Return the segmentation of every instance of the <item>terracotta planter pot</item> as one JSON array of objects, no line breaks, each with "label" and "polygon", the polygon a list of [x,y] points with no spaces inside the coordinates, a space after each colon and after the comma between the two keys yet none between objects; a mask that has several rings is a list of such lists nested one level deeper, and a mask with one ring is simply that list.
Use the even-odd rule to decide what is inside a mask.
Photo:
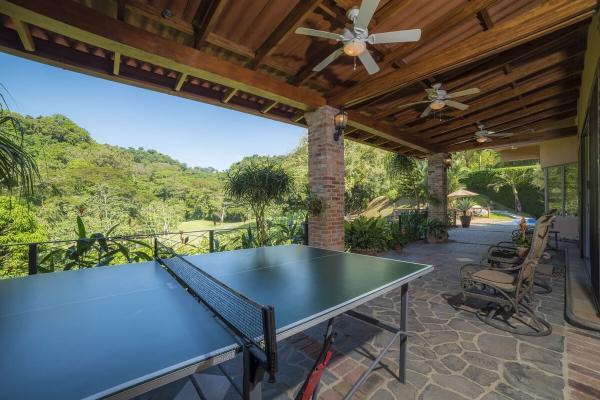
[{"label": "terracotta planter pot", "polygon": [[463,215],[464,216],[460,216],[461,224],[463,228],[469,228],[470,226],[471,218],[472,218],[471,216]]}]

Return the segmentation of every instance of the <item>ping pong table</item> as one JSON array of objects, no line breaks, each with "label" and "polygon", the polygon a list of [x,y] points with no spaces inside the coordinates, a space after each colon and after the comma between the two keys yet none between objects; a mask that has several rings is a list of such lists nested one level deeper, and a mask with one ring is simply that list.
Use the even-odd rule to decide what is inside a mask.
[{"label": "ping pong table", "polygon": [[[244,354],[244,398],[260,399],[263,372],[276,375],[276,342],[345,313],[389,330],[389,325],[352,310],[358,306],[391,290],[400,288],[402,304],[399,326],[393,331],[400,344],[400,380],[404,380],[406,353],[407,291],[409,282],[431,271],[433,266],[320,249],[301,245],[287,245],[181,257],[173,254],[168,258],[155,249],[156,261],[36,275],[0,281],[0,399],[34,399],[131,398]],[[373,364],[362,379],[374,368]]]}]

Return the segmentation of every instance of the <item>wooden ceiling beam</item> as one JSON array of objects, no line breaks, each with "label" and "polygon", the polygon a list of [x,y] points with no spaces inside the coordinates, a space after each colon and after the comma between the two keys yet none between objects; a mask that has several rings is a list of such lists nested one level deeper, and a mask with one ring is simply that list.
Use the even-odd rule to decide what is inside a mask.
[{"label": "wooden ceiling beam", "polygon": [[[519,81],[551,68],[560,66],[566,63],[573,63],[582,58],[584,53],[583,49],[580,50],[580,44],[572,47],[564,49],[560,49],[554,52],[539,57],[526,64],[522,64],[511,69],[511,73],[498,76],[491,77],[487,75],[480,76],[477,80],[471,81],[468,86],[478,87],[483,93],[492,92],[504,86],[510,85],[512,82]],[[402,124],[414,122],[420,113],[415,113],[401,118],[397,118],[396,123]],[[385,110],[376,115],[376,118],[384,118],[399,113],[401,110]],[[450,87],[456,87],[453,83]],[[563,78],[559,75],[558,79]],[[473,104],[477,103],[476,99]]]},{"label": "wooden ceiling beam", "polygon": [[516,146],[522,146],[528,144],[532,144],[563,137],[572,136],[577,134],[577,129],[574,125],[570,127],[549,128],[535,132],[527,132],[516,135],[509,138],[501,139],[496,139],[492,142],[486,144],[468,143],[461,144],[454,146],[448,147],[446,151],[451,152],[456,152],[468,150],[497,149],[513,145]]},{"label": "wooden ceiling beam", "polygon": [[29,28],[27,24],[20,20],[12,17],[12,22],[22,44],[24,49],[30,52],[35,52],[35,46],[34,41]]},{"label": "wooden ceiling beam", "polygon": [[[214,29],[228,1],[229,0],[207,0],[210,2],[205,10],[201,7],[199,7],[192,23],[194,30],[194,47],[197,49],[201,48],[208,36]],[[199,15],[202,11],[203,15]]]},{"label": "wooden ceiling beam", "polygon": [[488,129],[492,129],[504,124],[525,118],[529,118],[532,120],[561,112],[567,107],[572,107],[576,98],[572,93],[570,98],[559,97],[547,100],[523,110],[517,104],[517,108],[513,108],[513,112],[506,112],[502,114],[488,116],[484,119],[480,120],[472,121],[458,129],[440,135],[430,140],[436,144],[441,146],[450,141],[454,141],[475,132],[476,128],[476,121],[484,124]]},{"label": "wooden ceiling beam", "polygon": [[435,119],[430,119],[421,124],[410,127],[413,129],[426,133],[430,130],[452,122],[452,121],[467,117],[472,114],[479,112],[507,101],[530,93],[548,87],[544,92],[546,98],[561,94],[566,89],[561,85],[566,82],[571,83],[577,87],[579,83],[573,78],[578,78],[581,72],[581,68],[570,68],[566,70],[540,76],[527,81],[524,83],[515,87],[510,86],[483,97],[479,98],[475,101],[470,103],[470,107],[465,111],[457,111],[447,115],[451,118],[441,123]]},{"label": "wooden ceiling beam", "polygon": [[232,88],[228,88],[223,95],[222,99],[222,103],[226,104],[237,94],[238,90],[239,89]]},{"label": "wooden ceiling beam", "polygon": [[[521,111],[529,115],[532,111],[539,112],[568,103],[575,97],[578,86],[568,91],[561,91],[558,95],[551,97],[542,97],[545,93],[540,95],[523,97],[522,100],[511,101],[503,104],[472,115],[468,119],[456,120],[451,123],[444,126],[437,130],[428,132],[429,137],[425,139],[434,143],[443,141],[447,137],[453,138],[460,134],[461,130],[469,126],[475,126],[475,122],[487,123],[491,123],[494,119],[506,116],[511,117],[517,117]],[[525,111],[521,108],[528,107]]]},{"label": "wooden ceiling beam", "polygon": [[228,61],[216,57],[129,25],[80,4],[67,0],[57,0],[50,2],[41,2],[33,0],[0,0],[0,8],[8,15],[59,34],[76,39],[111,52],[118,52],[126,56],[225,86],[230,87],[304,110],[312,109],[325,104],[325,99],[318,93],[311,90],[296,87],[259,72],[253,71]]},{"label": "wooden ceiling beam", "polygon": [[304,21],[316,8],[320,4],[322,0],[302,0],[292,9],[284,19],[256,51],[255,57],[247,64],[248,68],[257,69],[261,64],[277,47],[284,40],[298,28]]},{"label": "wooden ceiling beam", "polygon": [[376,136],[384,138],[392,142],[398,143],[425,153],[433,153],[437,152],[436,147],[431,145],[408,132],[398,128],[390,124],[375,120],[361,113],[350,110],[348,112],[348,126],[356,128]]},{"label": "wooden ceiling beam", "polygon": [[262,107],[260,111],[263,114],[267,114],[279,103],[275,101],[271,101],[273,102],[269,102]]},{"label": "wooden ceiling beam", "polygon": [[[538,113],[532,115],[520,113],[510,116],[505,116],[501,118],[496,122],[490,121],[486,125],[486,129],[491,129],[496,132],[511,132],[528,129],[534,129],[536,125],[543,121],[553,121],[569,119],[573,121],[576,114],[576,107],[574,106],[567,108],[560,106]],[[473,137],[476,127],[464,131],[460,136],[456,136],[438,144],[441,146],[448,146],[459,141]],[[508,121],[505,119],[511,119]]]},{"label": "wooden ceiling beam", "polygon": [[432,55],[422,61],[411,64],[392,72],[385,74],[379,74],[357,84],[339,94],[330,97],[327,102],[334,106],[353,106],[393,91],[427,77],[445,72],[489,56],[494,55],[588,18],[594,13],[597,5],[597,0],[556,0],[546,2],[486,31],[467,39],[453,47],[452,52],[445,52]]},{"label": "wooden ceiling beam", "polygon": [[[574,56],[582,54],[585,50],[585,42],[582,35],[583,29],[578,29],[546,39],[543,43],[535,43],[533,51],[525,46],[512,50],[506,54],[502,54],[502,60],[496,59],[500,56],[492,58],[479,66],[473,73],[464,75],[443,83],[447,91],[453,91],[486,84],[487,91],[499,87],[496,83],[497,76],[490,77],[504,64],[519,62],[523,65],[529,65],[527,69],[517,67],[516,73],[511,68],[511,73],[517,74],[521,71],[520,75],[512,75],[508,79],[519,80],[539,71],[570,60]],[[407,104],[423,100],[425,93],[399,99],[386,105],[384,109],[375,115],[376,118],[385,118],[401,112],[395,109],[403,104]],[[400,119],[401,123],[406,123],[414,121],[414,115],[407,119]],[[523,59],[531,59],[528,63],[523,64]],[[504,85],[507,79],[501,79]]]}]

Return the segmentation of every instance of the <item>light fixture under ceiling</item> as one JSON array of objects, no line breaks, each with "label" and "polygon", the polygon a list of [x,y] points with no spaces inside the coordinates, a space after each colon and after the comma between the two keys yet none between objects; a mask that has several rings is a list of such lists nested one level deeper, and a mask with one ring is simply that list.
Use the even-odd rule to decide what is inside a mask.
[{"label": "light fixture under ceiling", "polygon": [[480,143],[485,143],[491,141],[488,137],[482,136],[478,136],[476,139],[477,142]]},{"label": "light fixture under ceiling", "polygon": [[346,127],[348,119],[348,115],[343,109],[339,109],[341,110],[334,116],[334,127],[335,125],[334,140],[337,142],[342,135]]},{"label": "light fixture under ceiling", "polygon": [[443,109],[446,105],[446,104],[444,101],[437,99],[432,102],[431,101],[430,108],[433,110],[439,110]]},{"label": "light fixture under ceiling", "polygon": [[343,49],[344,53],[348,55],[349,56],[355,57],[360,55],[361,54],[366,50],[366,46],[365,42],[360,41],[356,39],[354,39],[344,44]]}]

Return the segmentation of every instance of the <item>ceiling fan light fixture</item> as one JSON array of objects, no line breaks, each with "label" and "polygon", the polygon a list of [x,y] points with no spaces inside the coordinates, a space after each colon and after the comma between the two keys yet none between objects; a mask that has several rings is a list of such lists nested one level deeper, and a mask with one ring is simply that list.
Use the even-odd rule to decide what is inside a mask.
[{"label": "ceiling fan light fixture", "polygon": [[485,143],[489,141],[490,141],[490,139],[484,136],[480,136],[476,138],[476,140],[477,142],[483,144],[481,143]]},{"label": "ceiling fan light fixture", "polygon": [[437,100],[432,101],[431,105],[430,103],[430,108],[433,110],[439,110],[443,109],[446,105],[444,101],[436,99]]},{"label": "ceiling fan light fixture", "polygon": [[358,56],[363,53],[366,49],[366,43],[363,41],[357,39],[353,39],[348,42],[344,44],[343,49],[344,53],[349,56],[355,57]]}]

